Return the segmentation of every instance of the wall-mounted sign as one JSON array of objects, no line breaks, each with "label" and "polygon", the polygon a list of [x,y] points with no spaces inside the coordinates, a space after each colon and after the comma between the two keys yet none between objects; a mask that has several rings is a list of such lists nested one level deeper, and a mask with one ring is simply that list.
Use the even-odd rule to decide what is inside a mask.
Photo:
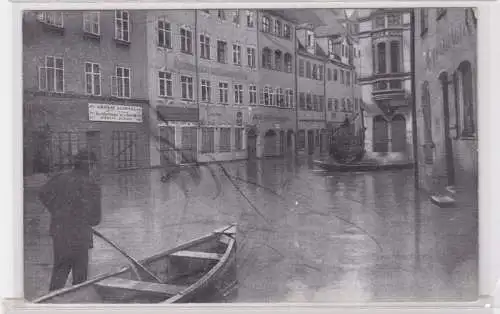
[{"label": "wall-mounted sign", "polygon": [[142,107],[138,106],[110,105],[112,104],[96,104],[88,103],[89,111],[89,121],[114,122],[143,123],[143,116]]}]

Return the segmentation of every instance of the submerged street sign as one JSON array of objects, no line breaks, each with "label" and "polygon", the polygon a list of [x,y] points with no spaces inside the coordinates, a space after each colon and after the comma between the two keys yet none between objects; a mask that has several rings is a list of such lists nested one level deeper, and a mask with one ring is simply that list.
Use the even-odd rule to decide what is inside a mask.
[{"label": "submerged street sign", "polygon": [[120,122],[139,123],[143,123],[142,112],[142,107],[138,106],[110,105],[112,104],[95,104],[89,103],[89,121],[114,122]]}]

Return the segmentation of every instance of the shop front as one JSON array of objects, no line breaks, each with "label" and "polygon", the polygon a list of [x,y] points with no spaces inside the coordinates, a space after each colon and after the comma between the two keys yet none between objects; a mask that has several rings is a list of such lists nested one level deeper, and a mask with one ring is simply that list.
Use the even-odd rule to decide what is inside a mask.
[{"label": "shop front", "polygon": [[98,160],[97,165],[100,170],[107,171],[142,168],[149,166],[149,146],[147,121],[148,103],[139,101],[89,100],[85,98],[40,96],[25,95],[24,109],[24,167],[25,175],[55,172],[71,169],[73,164],[73,157],[79,150],[88,150],[94,153]]}]

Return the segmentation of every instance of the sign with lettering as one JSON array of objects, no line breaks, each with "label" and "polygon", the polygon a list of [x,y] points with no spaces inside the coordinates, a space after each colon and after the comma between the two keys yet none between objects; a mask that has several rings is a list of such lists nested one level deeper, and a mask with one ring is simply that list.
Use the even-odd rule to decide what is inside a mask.
[{"label": "sign with lettering", "polygon": [[143,116],[142,107],[138,106],[112,105],[113,104],[96,104],[88,103],[89,111],[89,121],[112,122],[118,122],[139,123],[143,123]]}]

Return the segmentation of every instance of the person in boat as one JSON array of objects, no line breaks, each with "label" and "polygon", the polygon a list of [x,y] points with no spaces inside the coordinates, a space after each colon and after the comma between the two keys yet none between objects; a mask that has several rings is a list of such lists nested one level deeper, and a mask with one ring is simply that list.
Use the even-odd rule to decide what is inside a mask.
[{"label": "person in boat", "polygon": [[39,199],[51,214],[50,228],[49,232],[53,241],[53,255],[54,259],[49,291],[57,290],[64,287],[70,272],[72,273],[72,282],[74,286],[87,280],[89,251],[93,246],[92,226],[98,225],[101,221],[101,193],[100,186],[91,179],[91,173],[96,161],[95,155],[86,151],[79,151],[75,157],[72,171],[57,175],[47,182],[41,189],[39,193]]}]

